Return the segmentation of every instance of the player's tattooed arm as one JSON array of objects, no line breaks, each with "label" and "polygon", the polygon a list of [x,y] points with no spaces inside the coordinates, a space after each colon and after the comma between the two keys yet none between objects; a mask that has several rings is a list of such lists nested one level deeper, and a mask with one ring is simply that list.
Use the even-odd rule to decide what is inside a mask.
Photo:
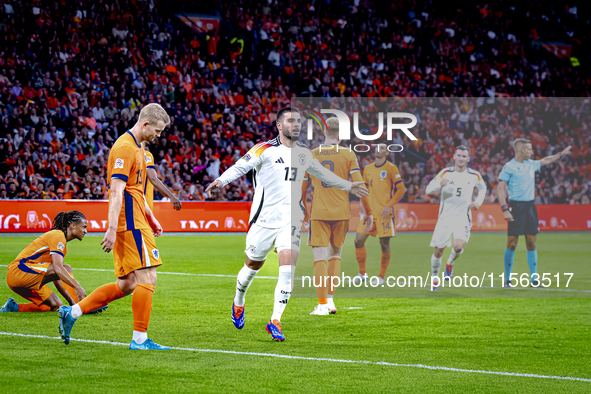
[{"label": "player's tattooed arm", "polygon": [[149,180],[160,193],[169,198],[175,210],[181,210],[182,205],[178,198],[174,194],[158,177],[156,170],[152,168],[147,168],[147,172]]}]

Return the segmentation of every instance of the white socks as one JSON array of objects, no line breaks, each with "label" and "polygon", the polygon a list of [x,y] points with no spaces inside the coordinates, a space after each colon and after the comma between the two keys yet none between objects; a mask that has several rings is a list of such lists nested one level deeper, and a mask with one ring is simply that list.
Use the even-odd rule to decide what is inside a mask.
[{"label": "white socks", "polygon": [[435,255],[432,255],[431,258],[431,267],[432,273],[431,271],[432,277],[438,277],[439,275],[440,270],[442,262],[442,258],[436,258]]},{"label": "white socks", "polygon": [[142,332],[134,330],[133,333],[133,342],[134,340],[137,344],[141,344],[144,343],[147,339],[147,332]]},{"label": "white socks", "polygon": [[334,306],[334,295],[330,294],[328,294],[327,297],[327,305],[335,307]]},{"label": "white socks", "polygon": [[81,314],[83,314],[79,305],[77,304],[73,305],[71,311],[71,316],[75,319],[77,319],[83,315]]},{"label": "white socks", "polygon": [[455,252],[455,249],[452,248],[451,253],[446,263],[448,265],[453,265],[454,261],[462,254],[464,250],[463,249],[459,252]]},{"label": "white socks", "polygon": [[279,279],[275,291],[273,314],[272,313],[271,321],[276,320],[280,321],[289,299],[291,295],[292,289],[292,285],[293,271],[295,271],[295,266],[289,265],[279,266]]},{"label": "white socks", "polygon": [[234,305],[242,307],[245,303],[245,294],[257,273],[260,271],[258,270],[252,270],[245,265],[239,272],[237,278],[236,292],[234,300]]}]

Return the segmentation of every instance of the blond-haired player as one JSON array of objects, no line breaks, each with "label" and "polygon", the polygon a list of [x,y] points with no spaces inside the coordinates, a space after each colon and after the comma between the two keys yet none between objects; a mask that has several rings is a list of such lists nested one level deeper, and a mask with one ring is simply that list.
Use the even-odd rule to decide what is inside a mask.
[{"label": "blond-haired player", "polygon": [[[336,313],[337,309],[334,303],[334,289],[331,278],[340,275],[341,269],[341,254],[349,225],[350,213],[348,192],[330,186],[306,173],[302,187],[302,200],[305,205],[308,186],[311,181],[314,190],[314,194],[311,210],[311,221],[309,229],[308,245],[313,246],[314,264],[314,281],[318,298],[318,304],[310,315],[327,315]],[[338,146],[339,124],[337,118],[330,118],[326,121],[325,142],[312,151],[314,157],[324,166],[340,177],[346,179],[350,176],[354,182],[363,182],[356,156],[352,151]],[[361,199],[368,214],[367,220],[371,220],[371,209],[365,197]],[[310,220],[310,212],[306,210],[305,223]]]},{"label": "blond-haired player", "polygon": [[58,309],[60,321],[60,333],[65,344],[69,344],[71,331],[76,320],[86,313],[109,304],[113,301],[133,293],[132,301],[133,319],[133,337],[129,349],[154,350],[169,350],[169,347],[158,345],[146,336],[151,314],[153,295],[156,283],[156,267],[162,264],[158,249],[156,247],[154,237],[162,235],[162,228],[153,214],[144,197],[144,182],[146,182],[146,160],[141,144],[146,141],[150,142],[157,138],[170,122],[169,116],[159,104],[147,104],[141,111],[137,123],[128,131],[118,138],[110,152],[107,168],[108,172],[109,196],[108,229],[101,244],[105,253],[113,250],[116,282],[101,286],[79,303],[71,307],[63,306]]},{"label": "blond-haired player", "polygon": [[[366,166],[363,171],[363,178],[369,189],[369,204],[373,213],[380,216],[371,219],[372,225],[369,230],[361,224],[358,229],[355,240],[355,250],[359,268],[358,276],[362,281],[367,279],[366,263],[367,255],[365,247],[365,241],[369,235],[379,238],[381,249],[380,269],[378,285],[383,284],[386,272],[388,268],[391,256],[390,247],[390,238],[395,237],[394,206],[404,195],[406,189],[397,166],[387,160],[389,152],[385,143],[377,143],[375,147],[375,162]],[[366,217],[372,215],[367,212],[362,212],[364,218],[362,224],[365,223]]]}]

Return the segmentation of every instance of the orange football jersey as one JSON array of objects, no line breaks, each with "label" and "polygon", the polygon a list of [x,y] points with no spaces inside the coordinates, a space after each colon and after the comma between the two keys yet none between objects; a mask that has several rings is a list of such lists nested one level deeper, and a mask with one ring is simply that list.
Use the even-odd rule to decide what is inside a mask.
[{"label": "orange football jersey", "polygon": [[40,236],[23,249],[11,264],[18,264],[21,271],[34,274],[45,274],[49,265],[52,261],[51,254],[58,254],[64,257],[67,252],[66,239],[62,230],[52,230]]},{"label": "orange football jersey", "polygon": [[117,232],[139,229],[150,228],[146,217],[144,193],[144,183],[147,177],[146,170],[146,158],[143,150],[129,130],[126,133],[119,137],[113,146],[109,155],[107,170],[107,175],[109,191],[109,200],[111,203],[111,183],[112,179],[120,179],[126,182],[124,192],[122,208],[119,216]]},{"label": "orange football jersey", "polygon": [[[378,167],[373,163],[368,165],[364,168],[363,175],[364,180],[368,186],[369,192],[369,201],[374,217],[379,216],[384,208],[386,206],[391,202],[393,195],[393,190],[396,185],[402,181],[400,173],[396,165],[395,165],[387,161],[385,163]],[[394,214],[390,213],[391,217]]]},{"label": "orange football jersey", "polygon": [[[314,188],[314,193],[311,212],[311,220],[318,220],[329,221],[336,220],[346,220],[350,219],[349,194],[348,192],[327,185],[316,178],[306,173],[306,178],[310,179]],[[325,145],[323,144],[312,151],[314,158],[318,160],[321,164],[340,177],[344,179],[349,179],[349,175],[355,181],[363,181],[357,160],[356,155],[348,149],[334,145]]]}]

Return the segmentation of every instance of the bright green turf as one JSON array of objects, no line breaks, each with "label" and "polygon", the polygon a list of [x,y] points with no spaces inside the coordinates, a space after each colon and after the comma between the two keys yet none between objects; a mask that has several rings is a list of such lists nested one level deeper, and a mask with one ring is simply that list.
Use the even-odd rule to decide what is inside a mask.
[{"label": "bright green turf", "polygon": [[[241,332],[233,327],[229,317],[235,278],[169,275],[160,275],[154,298],[150,335],[158,343],[180,347],[231,350],[325,358],[378,361],[483,370],[591,378],[591,301],[587,298],[444,298],[442,290],[433,298],[386,298],[383,289],[379,298],[338,298],[339,314],[326,317],[308,317],[317,300],[293,297],[282,319],[287,342],[273,343],[263,327],[271,314],[275,279],[255,279],[247,295],[246,326]],[[59,340],[0,336],[0,392],[117,392],[258,392],[463,392],[591,392],[591,383],[432,370],[406,367],[354,364],[187,351],[153,352],[131,352],[122,346],[73,342],[66,347]],[[157,242],[165,264],[160,271],[205,274],[235,275],[243,264],[244,236],[162,237]],[[540,271],[576,272],[577,289],[588,289],[590,248],[586,233],[560,234],[542,233],[539,238]],[[71,337],[129,343],[132,327],[131,297],[114,302],[103,315],[82,317],[75,326]],[[466,272],[501,272],[506,234],[475,234],[456,266],[456,275]],[[424,275],[429,269],[429,234],[401,234],[392,241],[392,263],[389,275],[399,275],[416,272]],[[56,313],[13,313],[0,315],[0,331],[38,335],[59,336]],[[112,257],[99,250],[100,237],[88,237],[82,242],[70,241],[66,261],[75,268],[112,269]],[[32,237],[0,237],[0,264],[8,264]],[[114,280],[113,273],[73,270],[86,292]],[[367,241],[369,274],[378,271],[379,251],[377,240],[371,238]],[[345,246],[343,266],[347,274],[356,274],[352,235]],[[303,247],[297,275],[311,274],[312,255],[309,247]],[[23,303],[5,284],[6,270],[0,266],[0,303],[11,296]],[[277,256],[272,253],[260,276],[277,276]],[[521,244],[516,255],[516,272],[526,272],[525,250]],[[539,290],[507,290],[538,296]],[[471,289],[470,297],[482,296],[482,290]],[[347,310],[342,307],[364,307],[360,310]]]}]

